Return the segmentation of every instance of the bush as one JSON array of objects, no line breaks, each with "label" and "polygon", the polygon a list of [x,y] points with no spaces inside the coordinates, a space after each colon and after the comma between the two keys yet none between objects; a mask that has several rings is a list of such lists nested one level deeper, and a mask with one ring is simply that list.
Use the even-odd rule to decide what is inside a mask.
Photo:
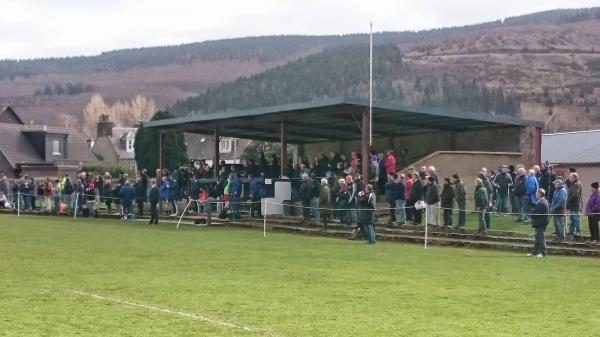
[{"label": "bush", "polygon": [[94,165],[85,165],[87,166],[82,166],[81,171],[87,172],[91,172],[101,174],[105,174],[103,173],[107,172],[113,177],[118,177],[123,174],[127,173],[131,176],[135,174],[136,173],[131,170],[127,170],[119,166],[114,166]]}]

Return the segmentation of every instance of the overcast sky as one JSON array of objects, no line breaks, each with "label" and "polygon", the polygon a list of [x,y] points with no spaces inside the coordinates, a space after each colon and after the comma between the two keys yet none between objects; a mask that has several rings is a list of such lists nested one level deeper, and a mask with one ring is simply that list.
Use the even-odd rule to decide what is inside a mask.
[{"label": "overcast sky", "polygon": [[263,35],[296,34],[335,34],[367,32],[369,21],[373,22],[375,31],[417,30],[475,23],[549,9],[599,6],[600,2],[587,0],[350,0],[210,0],[0,0],[0,59],[32,58],[58,56],[94,55],[103,51],[144,46],[168,45],[224,38]]}]

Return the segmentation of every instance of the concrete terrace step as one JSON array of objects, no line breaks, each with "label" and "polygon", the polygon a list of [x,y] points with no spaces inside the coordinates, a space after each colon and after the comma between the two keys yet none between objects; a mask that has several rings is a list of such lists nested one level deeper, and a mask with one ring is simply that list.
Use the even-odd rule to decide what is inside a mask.
[{"label": "concrete terrace step", "polygon": [[[500,240],[496,237],[488,236],[480,236],[476,238],[468,237],[459,238],[455,237],[433,236],[429,236],[428,243],[434,245],[484,249],[490,249],[523,252],[525,253],[530,251],[532,247],[533,241],[529,240],[523,240],[519,242],[507,241]],[[582,243],[564,243],[558,244],[551,242],[547,242],[547,250],[549,254],[558,255],[600,257],[600,249],[588,246]],[[290,233],[347,238],[350,233],[350,229],[329,229],[323,233],[319,227],[309,227],[286,225],[275,225],[269,224],[269,230],[273,230]],[[424,244],[424,235],[417,235],[411,232],[397,231],[377,232],[377,240],[387,241],[404,242],[419,244]],[[253,224],[246,221],[230,222],[231,225],[249,228],[262,228],[262,225]]]},{"label": "concrete terrace step", "polygon": [[[502,231],[491,231],[485,236],[475,235],[474,230],[452,230],[433,228],[428,231],[428,244],[444,246],[485,249],[491,249],[522,252],[528,252],[531,248],[533,243],[532,238],[522,233]],[[300,225],[299,219],[269,218],[268,225],[269,230],[291,233],[334,237],[347,238],[352,230],[351,226],[334,223],[330,224],[325,232],[321,231],[321,226],[314,224]],[[397,227],[380,226],[376,226],[378,240],[424,244],[424,226],[404,225]],[[559,255],[600,257],[600,247],[592,247],[580,242],[568,242],[558,243],[547,241],[548,254]],[[245,228],[263,229],[263,219],[244,218],[238,221],[222,220],[214,216],[212,226],[233,226]],[[182,225],[194,225],[195,216],[184,216],[182,220]],[[178,217],[168,217],[162,216],[160,222],[173,224],[177,223]],[[99,212],[96,217],[103,218],[119,219],[121,216]],[[39,212],[27,213],[27,214],[45,216],[57,216],[53,213]],[[9,210],[0,211],[4,214],[15,214]],[[140,217],[139,221],[147,220],[147,217]],[[61,215],[66,218],[73,216]],[[207,225],[198,225],[203,227]]]}]

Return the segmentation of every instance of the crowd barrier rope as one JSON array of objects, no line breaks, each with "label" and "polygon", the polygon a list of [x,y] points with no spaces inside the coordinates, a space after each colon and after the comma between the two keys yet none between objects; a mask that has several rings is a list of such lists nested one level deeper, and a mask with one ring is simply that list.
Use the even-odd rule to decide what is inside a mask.
[{"label": "crowd barrier rope", "polygon": [[[244,205],[259,204],[263,202],[261,201],[243,200],[237,201],[210,198],[213,200],[205,200],[185,198],[180,200],[185,200],[202,204],[222,204],[226,203],[231,205],[236,204]],[[287,203],[277,202],[265,199],[270,205],[286,206],[295,208],[306,209],[328,210],[335,211],[347,211],[358,210],[358,208],[334,208],[316,207],[297,205],[293,203]],[[523,213],[513,212],[484,211],[442,207],[437,204],[428,206],[434,206],[436,209],[441,210],[464,211],[468,213],[494,213],[515,216],[520,215]],[[98,196],[90,194],[76,193],[72,195],[61,195],[60,198],[67,197],[75,197],[77,201],[81,197],[88,197],[93,196],[98,198],[101,200],[94,200],[98,203],[105,203],[102,201],[107,199],[116,200],[122,200],[122,198]],[[47,196],[41,195],[21,193],[19,192],[15,194],[5,194],[6,198],[17,196],[17,205],[21,207],[20,202],[21,196],[29,196],[39,198],[44,198]],[[374,211],[385,211],[401,209],[415,209],[415,206],[405,206],[403,207],[377,207]],[[600,215],[600,212],[594,213],[587,213],[581,210],[579,215],[586,216]],[[544,215],[553,216],[569,215],[568,210],[564,213],[549,213]],[[159,203],[164,203],[171,202],[171,200],[160,200]],[[135,204],[136,198],[132,199],[132,204]],[[149,203],[148,198],[144,198],[146,203]],[[52,196],[49,198],[55,198],[59,196]],[[530,215],[529,213],[525,212],[524,215]]]},{"label": "crowd barrier rope", "polygon": [[[181,213],[177,212],[179,216],[176,227],[178,229],[191,204],[195,203],[202,206],[211,205],[205,210],[213,210],[212,205],[216,205],[217,211],[220,205],[246,205],[261,204],[261,211],[264,205],[263,220],[263,237],[267,237],[268,211],[270,206],[274,206],[291,207],[297,209],[305,209],[321,211],[327,210],[333,212],[359,211],[362,209],[356,208],[336,208],[304,206],[293,203],[277,202],[267,199],[263,201],[244,200],[236,201],[211,198],[207,200],[188,198],[186,205]],[[94,202],[103,203],[106,199],[115,200],[121,200],[120,198],[103,196],[93,194],[75,193],[71,195],[51,196],[49,198],[61,198],[61,202],[64,197],[75,197],[74,204],[73,219],[77,219],[77,214],[81,206],[79,202],[80,197],[95,197]],[[497,212],[497,210],[489,211],[471,210],[456,208],[446,208],[436,205],[427,205],[434,208],[438,217],[440,211],[447,210],[454,212],[464,212],[468,214],[488,213],[491,214],[502,214],[508,216],[531,216],[528,212],[517,213],[513,212]],[[15,193],[3,195],[8,199],[17,197],[16,204],[17,215],[21,216],[21,198],[26,196],[33,197],[47,198],[43,195],[29,194],[19,192]],[[422,213],[424,221],[424,248],[428,249],[428,234],[430,222],[428,218],[429,214],[425,209],[419,209]],[[405,206],[403,207],[379,207],[374,210],[377,212],[404,209],[415,209],[415,206]],[[544,215],[552,217],[559,217],[573,215],[568,210],[563,213],[549,213]],[[587,213],[581,210],[578,215],[582,217],[600,215],[600,212],[596,213]],[[158,203],[167,202],[171,202],[166,200],[162,200]],[[135,197],[132,201],[132,205],[135,204]],[[13,201],[11,207],[16,203]],[[566,231],[566,223],[564,230]]]}]

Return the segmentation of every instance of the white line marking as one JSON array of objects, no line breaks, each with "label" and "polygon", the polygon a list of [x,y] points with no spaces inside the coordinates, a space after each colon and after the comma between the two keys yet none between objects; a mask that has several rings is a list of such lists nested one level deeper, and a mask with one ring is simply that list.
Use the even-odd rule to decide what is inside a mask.
[{"label": "white line marking", "polygon": [[147,309],[156,311],[194,320],[207,322],[213,324],[231,328],[244,330],[252,333],[256,332],[253,329],[245,326],[241,326],[231,323],[225,321],[217,320],[202,316],[190,313],[166,309],[144,304],[137,303],[133,302],[99,295],[75,290],[72,290],[72,292],[79,295],[101,300],[110,301],[131,306]]}]

